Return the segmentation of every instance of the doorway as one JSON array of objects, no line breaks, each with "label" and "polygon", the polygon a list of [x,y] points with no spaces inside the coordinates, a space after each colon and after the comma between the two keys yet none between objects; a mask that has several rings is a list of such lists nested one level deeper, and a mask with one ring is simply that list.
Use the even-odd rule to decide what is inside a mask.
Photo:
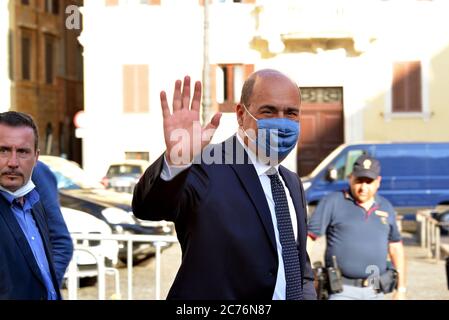
[{"label": "doorway", "polygon": [[344,125],[343,102],[343,87],[306,87],[301,89],[302,102],[301,105],[301,133],[298,146],[297,163],[297,171],[299,176],[304,176],[309,174],[331,151],[344,142]]}]

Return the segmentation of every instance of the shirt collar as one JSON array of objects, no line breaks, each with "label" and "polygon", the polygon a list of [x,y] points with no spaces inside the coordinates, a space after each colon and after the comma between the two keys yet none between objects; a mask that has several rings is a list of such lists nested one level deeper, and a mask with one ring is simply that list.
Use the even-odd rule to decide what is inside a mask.
[{"label": "shirt collar", "polygon": [[[356,201],[349,189],[347,190],[343,190],[344,198],[353,202],[358,205],[359,205]],[[377,194],[375,194],[373,203],[371,207],[372,207],[376,206],[378,202],[378,198]]]},{"label": "shirt collar", "polygon": [[247,153],[249,158],[255,169],[258,175],[259,176],[266,175],[266,172],[272,168],[273,167],[279,172],[279,164],[275,165],[276,166],[270,166],[261,162],[257,157],[255,153],[247,147],[240,135],[239,133],[236,134],[238,142],[242,145],[242,146]]},{"label": "shirt collar", "polygon": [[[29,204],[30,206],[31,207],[39,201],[39,196],[38,192],[34,189],[24,196],[25,200],[24,204]],[[12,205],[16,199],[15,197],[8,193],[4,191],[0,190],[0,194],[7,200],[10,205]]]}]

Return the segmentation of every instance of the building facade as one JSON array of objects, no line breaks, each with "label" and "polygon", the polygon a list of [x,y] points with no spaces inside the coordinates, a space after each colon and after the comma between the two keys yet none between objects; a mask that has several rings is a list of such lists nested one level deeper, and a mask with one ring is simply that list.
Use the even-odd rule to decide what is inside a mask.
[{"label": "building facade", "polygon": [[2,110],[14,110],[28,113],[32,115],[36,121],[39,128],[40,139],[39,143],[42,154],[61,155],[81,163],[81,141],[75,137],[75,129],[73,123],[73,117],[76,112],[83,109],[83,71],[82,48],[77,39],[81,32],[81,28],[68,27],[66,9],[70,6],[82,7],[82,0],[10,0],[2,2],[2,14],[7,18],[8,24],[7,35],[4,30],[1,35],[4,40],[6,35],[8,76],[7,82],[2,82],[2,89],[5,94],[1,106]]},{"label": "building facade", "polygon": [[2,1],[0,4],[0,112],[8,110],[11,104],[10,86],[10,76],[9,63],[10,59],[9,48],[9,22],[10,18],[9,16],[8,1]]},{"label": "building facade", "polygon": [[[247,74],[262,68],[275,68],[287,74],[300,85],[303,99],[299,149],[287,158],[286,165],[304,176],[338,144],[360,141],[441,141],[449,139],[445,124],[449,119],[449,113],[445,105],[448,98],[449,33],[444,21],[448,7],[444,1],[392,1],[266,0],[238,1],[210,0],[206,16],[203,0],[100,0],[85,3],[83,10],[84,28],[81,39],[85,55],[85,99],[86,123],[83,133],[84,166],[92,175],[101,178],[110,162],[131,158],[157,159],[164,149],[164,142],[159,97],[159,91],[167,89],[170,98],[174,80],[188,74],[195,80],[204,79],[206,92],[211,101],[210,114],[216,111],[225,112],[214,139],[218,143],[238,130],[233,107],[240,97],[240,89]],[[205,77],[202,73],[205,59],[210,64]],[[209,36],[205,42],[205,30]]]}]

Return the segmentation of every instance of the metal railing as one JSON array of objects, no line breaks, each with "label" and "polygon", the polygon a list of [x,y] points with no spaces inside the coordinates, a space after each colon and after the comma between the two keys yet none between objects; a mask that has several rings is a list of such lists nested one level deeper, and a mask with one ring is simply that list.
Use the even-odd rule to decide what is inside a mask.
[{"label": "metal railing", "polygon": [[436,261],[440,260],[441,256],[441,241],[440,226],[449,226],[449,223],[445,222],[440,222],[432,217],[432,210],[428,209],[423,210],[419,210],[417,213],[416,218],[419,225],[420,241],[421,247],[427,249],[427,257],[435,259]]},{"label": "metal railing", "polygon": [[79,276],[76,261],[77,251],[83,251],[88,253],[94,257],[96,261],[98,274],[98,300],[105,300],[106,293],[105,277],[107,272],[114,271],[117,292],[118,271],[109,270],[115,268],[106,268],[104,262],[104,256],[93,252],[86,246],[77,245],[77,240],[113,240],[127,242],[127,283],[128,287],[127,296],[128,301],[133,299],[133,242],[142,242],[149,243],[155,247],[155,299],[158,300],[161,298],[161,249],[171,243],[179,242],[175,236],[139,235],[99,234],[71,234],[72,238],[74,242],[75,250],[72,260],[67,271],[67,278],[68,300],[77,300],[78,280]]}]

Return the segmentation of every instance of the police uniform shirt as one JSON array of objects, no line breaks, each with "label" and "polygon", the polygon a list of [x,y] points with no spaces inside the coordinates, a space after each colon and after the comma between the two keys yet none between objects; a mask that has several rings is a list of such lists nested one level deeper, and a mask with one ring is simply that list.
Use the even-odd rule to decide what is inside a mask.
[{"label": "police uniform shirt", "polygon": [[400,242],[401,238],[397,225],[395,211],[389,201],[379,195],[375,195],[375,202],[368,211],[356,203],[349,192],[337,192],[324,197],[319,203],[309,222],[309,236],[315,238],[325,234],[327,238],[327,244],[325,256],[326,266],[332,266],[332,256],[337,256],[337,263],[345,277],[352,278],[366,278],[374,272],[385,273],[387,265],[388,248],[389,242]]}]

